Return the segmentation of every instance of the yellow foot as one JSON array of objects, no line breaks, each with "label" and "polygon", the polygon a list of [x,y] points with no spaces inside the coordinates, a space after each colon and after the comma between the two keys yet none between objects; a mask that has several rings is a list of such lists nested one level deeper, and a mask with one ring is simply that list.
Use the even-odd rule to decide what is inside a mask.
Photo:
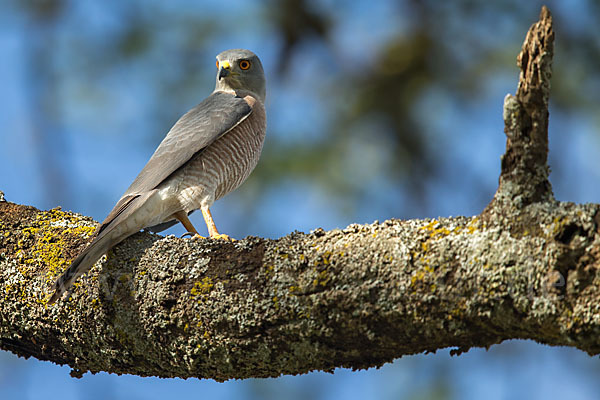
[{"label": "yellow foot", "polygon": [[216,234],[210,237],[213,239],[216,239],[229,241],[232,242],[236,240],[232,238],[225,234]]}]

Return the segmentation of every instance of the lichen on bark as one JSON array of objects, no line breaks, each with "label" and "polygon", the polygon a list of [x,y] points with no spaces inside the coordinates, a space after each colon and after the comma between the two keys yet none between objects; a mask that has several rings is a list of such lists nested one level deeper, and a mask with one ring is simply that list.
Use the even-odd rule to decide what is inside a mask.
[{"label": "lichen on bark", "polygon": [[547,157],[547,106],[553,38],[550,13],[544,7],[538,23],[531,28],[518,61],[523,70],[516,96],[506,97],[504,112],[507,140],[498,192],[480,216],[414,220],[391,220],[327,231],[296,232],[276,240],[251,237],[232,243],[202,239],[185,239],[140,232],[114,248],[80,279],[65,298],[50,307],[46,303],[53,281],[90,239],[96,223],[89,218],[57,209],[45,211],[0,200],[0,347],[20,355],[72,366],[74,376],[99,371],[168,377],[226,379],[275,376],[344,367],[359,369],[382,365],[404,355],[451,347],[456,355],[475,346],[487,347],[508,339],[531,339],[545,344],[574,346],[593,355],[600,354],[600,279],[598,259],[600,252],[600,204],[579,205],[554,201],[548,180]]}]

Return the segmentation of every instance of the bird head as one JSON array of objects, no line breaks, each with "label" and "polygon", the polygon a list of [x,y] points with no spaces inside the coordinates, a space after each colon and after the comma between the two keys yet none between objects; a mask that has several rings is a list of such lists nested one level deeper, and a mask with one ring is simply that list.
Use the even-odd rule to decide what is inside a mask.
[{"label": "bird head", "polygon": [[216,59],[217,71],[215,91],[229,91],[246,90],[255,93],[264,104],[266,93],[266,84],[263,67],[259,58],[253,52],[243,49],[233,49],[224,51],[217,55]]}]

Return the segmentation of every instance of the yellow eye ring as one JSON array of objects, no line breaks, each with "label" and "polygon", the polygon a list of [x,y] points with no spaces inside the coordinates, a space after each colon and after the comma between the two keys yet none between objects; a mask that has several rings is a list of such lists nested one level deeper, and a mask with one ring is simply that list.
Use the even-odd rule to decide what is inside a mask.
[{"label": "yellow eye ring", "polygon": [[239,65],[240,69],[244,70],[248,70],[251,66],[251,62],[248,60],[241,60],[239,63]]},{"label": "yellow eye ring", "polygon": [[217,59],[216,64],[217,69],[219,69],[219,62]]}]

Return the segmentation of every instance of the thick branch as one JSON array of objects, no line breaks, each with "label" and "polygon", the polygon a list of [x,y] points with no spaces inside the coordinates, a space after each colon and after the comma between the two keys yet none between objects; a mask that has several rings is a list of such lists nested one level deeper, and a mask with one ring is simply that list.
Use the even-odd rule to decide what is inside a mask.
[{"label": "thick branch", "polygon": [[544,8],[540,22],[532,27],[520,57],[523,72],[516,97],[509,97],[505,105],[507,140],[499,191],[481,217],[402,221],[394,220],[368,225],[352,225],[343,230],[294,233],[278,240],[248,238],[232,244],[204,239],[193,240],[139,233],[119,245],[77,282],[69,296],[50,308],[45,304],[54,280],[89,239],[96,225],[91,219],[58,210],[43,211],[0,200],[0,349],[72,366],[76,375],[89,371],[220,379],[273,376],[342,367],[363,368],[380,365],[403,355],[454,347],[458,353],[474,346],[489,346],[507,339],[532,339],[544,344],[573,346],[593,354],[600,354],[600,205],[578,205],[554,202],[547,178],[547,109],[552,35],[550,14]]},{"label": "thick branch", "polygon": [[528,225],[521,225],[516,215],[487,227],[478,217],[432,220],[394,221],[310,234],[295,233],[278,240],[248,238],[231,245],[216,241],[183,239],[140,233],[123,243],[85,275],[67,300],[47,308],[44,303],[55,277],[84,243],[93,222],[80,216],[56,210],[44,212],[10,203],[0,203],[0,294],[0,346],[18,354],[71,365],[76,371],[104,371],[145,375],[213,378],[218,380],[291,374],[342,367],[363,368],[380,365],[403,355],[452,347],[462,350],[475,346],[489,346],[507,339],[525,338],[548,344],[575,346],[594,355],[600,353],[600,279],[597,256],[600,252],[598,205],[533,205],[527,208]]}]

